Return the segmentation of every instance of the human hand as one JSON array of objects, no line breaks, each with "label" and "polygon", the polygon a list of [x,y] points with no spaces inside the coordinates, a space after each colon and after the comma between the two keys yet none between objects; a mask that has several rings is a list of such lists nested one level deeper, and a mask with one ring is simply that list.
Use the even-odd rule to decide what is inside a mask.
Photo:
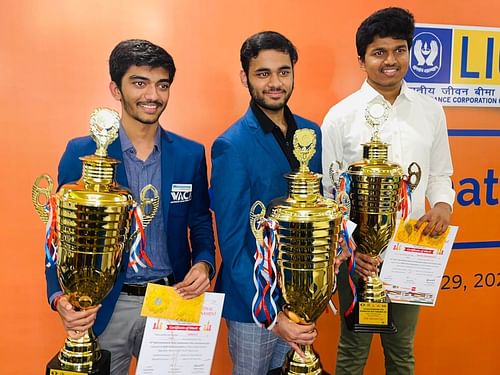
[{"label": "human hand", "polygon": [[341,253],[336,257],[334,267],[335,274],[338,274],[340,265],[345,261],[346,261],[351,257],[351,253],[350,253],[347,245],[343,237],[344,236],[340,236],[338,242],[339,245],[341,249]]},{"label": "human hand", "polygon": [[369,255],[356,251],[355,254],[356,266],[355,271],[365,282],[369,276],[377,275],[379,271],[379,265],[383,262],[379,256],[373,257]]},{"label": "human hand", "polygon": [[174,286],[175,289],[183,298],[188,299],[194,298],[200,295],[208,290],[210,286],[210,281],[209,277],[210,267],[206,262],[199,262],[192,266],[188,273],[186,275],[183,281],[179,283]]},{"label": "human hand", "polygon": [[303,358],[305,358],[304,354],[299,345],[313,344],[317,336],[317,331],[314,323],[310,324],[298,324],[287,317],[287,315],[281,311],[278,314],[276,323],[272,330],[272,332],[282,338]]},{"label": "human hand", "polygon": [[71,303],[70,303],[67,295],[62,295],[59,299],[56,306],[56,310],[59,314],[62,320],[65,329],[70,337],[74,339],[81,338],[94,324],[98,310],[100,309],[101,305],[89,309],[76,311]]},{"label": "human hand", "polygon": [[426,222],[426,226],[421,233],[424,235],[429,235],[432,237],[436,237],[444,233],[450,223],[452,210],[449,204],[442,202],[438,202],[435,206],[424,214],[417,222],[415,226],[417,230]]}]

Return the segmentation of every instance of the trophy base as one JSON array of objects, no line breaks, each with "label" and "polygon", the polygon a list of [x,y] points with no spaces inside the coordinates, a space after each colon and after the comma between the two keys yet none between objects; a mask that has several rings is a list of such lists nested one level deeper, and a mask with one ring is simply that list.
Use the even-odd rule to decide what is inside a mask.
[{"label": "trophy base", "polygon": [[62,365],[58,358],[59,354],[55,355],[46,366],[46,371],[45,375],[79,375],[83,374],[96,375],[110,375],[110,361],[111,355],[109,351],[105,350],[100,350],[100,359],[94,362],[91,370],[87,371],[77,371],[69,369],[65,366]]},{"label": "trophy base", "polygon": [[397,327],[394,325],[392,317],[392,304],[387,296],[385,302],[357,302],[353,312],[348,316],[344,318],[348,329],[357,333],[387,333],[392,334],[397,333]]}]

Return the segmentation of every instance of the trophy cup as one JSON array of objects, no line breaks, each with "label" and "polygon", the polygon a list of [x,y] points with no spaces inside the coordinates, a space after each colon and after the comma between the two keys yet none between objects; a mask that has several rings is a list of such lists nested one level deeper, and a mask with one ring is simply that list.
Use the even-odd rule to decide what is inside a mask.
[{"label": "trophy cup", "polygon": [[[70,303],[79,311],[99,305],[112,288],[122,265],[122,253],[131,250],[131,259],[135,251],[130,249],[130,242],[140,240],[139,228],[148,224],[155,215],[159,205],[158,191],[150,184],[141,191],[142,209],[147,204],[150,212],[143,216],[134,201],[131,192],[115,182],[115,167],[120,162],[107,156],[107,148],[118,136],[120,121],[118,113],[108,109],[96,109],[90,117],[90,130],[97,147],[96,154],[80,158],[83,162],[83,172],[79,181],[62,186],[56,194],[51,195],[53,184],[48,174],[39,176],[33,185],[32,198],[36,210],[40,217],[47,225],[46,251],[49,264],[57,267],[57,276],[64,294],[68,295]],[[110,356],[108,351],[100,350],[96,336],[90,328],[87,333],[79,339],[67,338],[61,352],[47,364],[46,374],[109,374]],[[134,234],[129,234],[133,216],[138,227]],[[146,199],[146,194],[154,197]],[[47,201],[44,205],[41,200]]]},{"label": "trophy cup", "polygon": [[[404,176],[401,166],[388,161],[388,150],[389,144],[382,142],[379,137],[379,127],[387,120],[389,111],[387,104],[375,102],[368,105],[365,114],[366,121],[373,129],[373,134],[370,142],[363,144],[363,160],[350,165],[346,173],[346,188],[349,193],[350,207],[350,220],[357,224],[353,237],[357,245],[357,251],[375,258],[385,249],[394,233],[398,209],[402,210],[403,217],[408,214],[408,194],[418,185],[421,174],[420,167],[414,162],[409,165],[408,175]],[[356,332],[371,332],[394,333],[398,331],[392,320],[392,313],[390,301],[383,287],[383,283],[376,274],[368,277],[365,283],[360,282],[357,287],[357,293],[359,297],[358,303],[353,302],[352,308],[347,310],[345,316],[348,328]]]},{"label": "trophy cup", "polygon": [[[327,306],[332,294],[335,281],[334,265],[342,215],[335,201],[323,197],[320,193],[321,175],[312,173],[307,166],[315,152],[316,138],[314,131],[310,129],[298,129],[294,136],[294,154],[300,163],[299,171],[285,175],[289,186],[288,196],[274,199],[270,203],[264,216],[265,205],[259,201],[255,202],[251,209],[251,227],[258,241],[263,240],[259,224],[263,220],[271,220],[277,224],[274,228],[278,250],[277,254],[278,280],[284,302],[282,309],[289,319],[299,324],[309,324],[316,321]],[[322,373],[320,362],[311,345],[300,345],[306,359],[302,359],[293,349],[288,354],[281,373],[290,375],[301,374],[317,375]]]}]

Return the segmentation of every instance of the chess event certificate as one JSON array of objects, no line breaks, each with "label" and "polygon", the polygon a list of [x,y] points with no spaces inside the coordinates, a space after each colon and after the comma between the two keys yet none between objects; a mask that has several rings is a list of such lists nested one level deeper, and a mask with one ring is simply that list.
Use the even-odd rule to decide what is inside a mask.
[{"label": "chess event certificate", "polygon": [[435,238],[422,235],[424,225],[419,230],[415,229],[416,220],[410,220],[406,222],[400,222],[393,238],[386,249],[380,276],[391,302],[399,303],[431,306],[435,305],[441,282],[458,229],[456,226],[449,226],[443,234]]},{"label": "chess event certificate", "polygon": [[216,293],[206,293],[194,299],[185,300],[180,297],[172,287],[153,284],[149,284],[147,289],[141,314],[147,317],[146,325],[135,375],[153,375],[157,374],[182,375],[188,374],[197,375],[210,375],[211,367],[220,323],[224,294]]}]

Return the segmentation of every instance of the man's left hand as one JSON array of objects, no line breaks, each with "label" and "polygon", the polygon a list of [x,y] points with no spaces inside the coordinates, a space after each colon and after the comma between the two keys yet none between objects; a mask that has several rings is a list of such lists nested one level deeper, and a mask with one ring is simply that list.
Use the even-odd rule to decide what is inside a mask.
[{"label": "man's left hand", "polygon": [[207,291],[210,287],[210,277],[209,279],[210,266],[205,262],[199,262],[192,266],[190,270],[185,277],[183,281],[175,285],[175,289],[183,298],[188,299],[194,298],[198,296]]},{"label": "man's left hand", "polygon": [[434,207],[425,213],[417,222],[415,226],[417,230],[425,223],[427,224],[422,233],[424,235],[429,235],[433,237],[436,237],[444,233],[450,223],[451,215],[452,210],[449,204],[442,202],[438,202]]}]

